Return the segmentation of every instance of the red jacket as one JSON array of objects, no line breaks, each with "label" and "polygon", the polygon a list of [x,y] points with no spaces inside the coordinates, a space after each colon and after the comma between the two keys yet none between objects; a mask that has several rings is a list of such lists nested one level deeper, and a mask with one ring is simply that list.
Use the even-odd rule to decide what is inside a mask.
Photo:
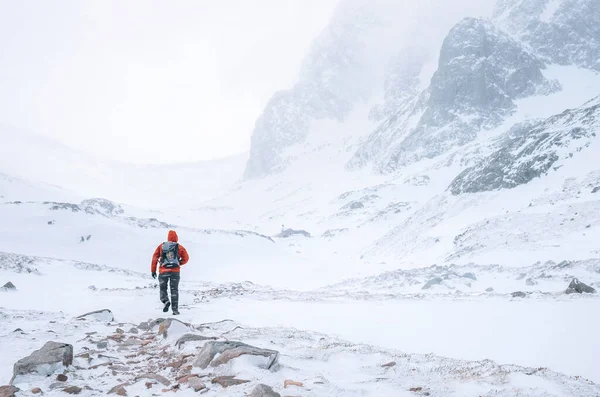
[{"label": "red jacket", "polygon": [[[153,255],[151,265],[151,272],[156,272],[158,261],[161,255],[162,251],[162,243],[156,249]],[[189,261],[189,257],[188,253],[185,248],[181,245],[179,245],[179,251],[178,251],[180,259],[180,266],[185,265]],[[159,267],[159,274],[167,273],[172,272],[181,272],[179,267],[167,269],[168,268]],[[170,230],[168,234],[168,242],[178,242],[178,236],[174,230]]]}]

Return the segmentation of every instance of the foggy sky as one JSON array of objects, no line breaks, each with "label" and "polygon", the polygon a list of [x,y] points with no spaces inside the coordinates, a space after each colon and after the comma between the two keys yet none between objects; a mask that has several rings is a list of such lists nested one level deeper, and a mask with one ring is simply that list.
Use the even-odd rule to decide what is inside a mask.
[{"label": "foggy sky", "polygon": [[8,124],[59,140],[70,146],[98,155],[131,162],[158,163],[210,159],[247,151],[255,121],[274,91],[294,85],[302,59],[307,52],[311,41],[325,27],[337,0],[221,0],[217,1],[97,0],[24,1],[0,0],[0,123]]},{"label": "foggy sky", "polygon": [[[52,138],[90,154],[135,163],[167,163],[213,159],[248,151],[254,123],[275,91],[292,87],[297,80],[301,65],[313,39],[325,28],[339,0],[60,0],[0,0],[0,125],[7,124]],[[428,26],[415,36],[405,38],[423,44],[428,42],[438,46],[449,28],[464,14],[488,14],[495,0],[376,0],[402,10],[386,16],[399,25]]]}]

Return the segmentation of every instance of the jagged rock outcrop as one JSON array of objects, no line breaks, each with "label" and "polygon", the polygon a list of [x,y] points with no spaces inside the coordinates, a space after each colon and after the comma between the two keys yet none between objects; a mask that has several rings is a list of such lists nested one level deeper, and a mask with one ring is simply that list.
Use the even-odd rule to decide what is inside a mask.
[{"label": "jagged rock outcrop", "polygon": [[[257,121],[252,135],[250,155],[244,175],[246,179],[259,177],[278,172],[285,168],[288,160],[285,156],[285,149],[304,140],[310,132],[310,125],[313,121],[325,119],[342,121],[357,103],[363,103],[376,88],[373,83],[373,75],[372,68],[380,68],[378,60],[386,53],[380,48],[368,45],[368,36],[381,25],[371,5],[364,1],[342,1],[337,7],[327,28],[314,40],[309,53],[303,62],[298,83],[291,89],[279,92],[274,95]],[[380,52],[374,56],[373,51]]]},{"label": "jagged rock outcrop", "polygon": [[87,212],[90,213],[103,215],[109,217],[116,216],[120,215],[124,213],[124,209],[119,205],[109,200],[101,198],[95,198],[82,201],[80,206]]},{"label": "jagged rock outcrop", "polygon": [[498,149],[475,165],[466,169],[456,177],[449,187],[451,194],[472,193],[517,187],[545,174],[560,166],[561,162],[572,157],[587,147],[600,129],[600,96],[576,109],[568,110],[536,124],[528,123],[518,125],[514,128],[497,144]]},{"label": "jagged rock outcrop", "polygon": [[487,21],[474,18],[466,18],[454,27],[445,39],[441,50],[438,68],[433,77],[429,89],[423,94],[427,100],[417,125],[399,145],[391,150],[391,154],[386,163],[382,165],[384,170],[394,170],[403,165],[425,158],[432,158],[454,147],[463,145],[474,140],[480,131],[495,128],[517,108],[513,100],[539,94],[547,94],[558,89],[557,83],[549,82],[542,74],[544,63],[519,43]]},{"label": "jagged rock outcrop", "polygon": [[16,287],[13,283],[9,281],[1,287],[0,286],[0,291],[16,291]]}]

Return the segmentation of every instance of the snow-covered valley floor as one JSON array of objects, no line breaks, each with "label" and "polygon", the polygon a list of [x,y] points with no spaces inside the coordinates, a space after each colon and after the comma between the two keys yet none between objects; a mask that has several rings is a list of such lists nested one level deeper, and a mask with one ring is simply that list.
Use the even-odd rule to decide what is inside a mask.
[{"label": "snow-covered valley floor", "polygon": [[[381,299],[378,294],[328,293],[341,287],[335,286],[310,293],[277,290],[248,283],[223,285],[187,280],[184,273],[181,288],[181,321],[191,324],[217,323],[216,328],[188,329],[183,331],[226,338],[281,352],[279,371],[268,371],[256,366],[255,360],[241,358],[230,364],[206,371],[191,370],[204,376],[233,375],[250,383],[224,389],[207,381],[210,395],[236,396],[251,392],[257,383],[266,383],[283,395],[320,396],[407,396],[428,393],[432,396],[530,396],[597,396],[600,392],[600,371],[596,364],[600,351],[598,341],[600,299],[595,295],[563,294],[558,284],[536,285],[537,291],[524,298],[515,298],[505,293],[473,294],[437,292],[413,293]],[[128,395],[149,395],[142,381],[134,382],[127,374],[146,370],[128,362],[124,356],[139,345],[122,345],[122,341],[110,342],[106,349],[95,352],[94,344],[112,335],[117,327],[127,330],[149,319],[172,316],[162,313],[155,281],[146,275],[106,268],[99,270],[66,261],[45,263],[37,259],[28,265],[43,274],[5,272],[17,287],[16,291],[4,292],[0,312],[0,380],[10,381],[15,362],[49,341],[73,343],[75,354],[89,353],[103,356],[84,362],[80,359],[66,373],[77,387],[89,386],[88,395],[101,395],[120,383],[128,383]],[[175,336],[162,340],[156,327],[143,334],[127,334],[133,338],[151,337],[155,350],[166,349],[171,360],[184,354],[174,348]],[[34,378],[17,385],[24,391],[38,386],[48,395],[63,395],[52,379]],[[73,318],[83,313],[105,308],[114,312],[115,322],[80,321]],[[164,375],[175,384],[180,372],[157,365],[153,373]],[[105,364],[114,371],[86,368],[107,362],[105,356],[117,357],[120,364]],[[304,387],[282,388],[285,379],[303,382]],[[485,284],[502,291],[502,281],[495,285],[488,280]],[[583,264],[566,271],[582,274]],[[201,344],[196,343],[187,353],[194,355]],[[65,272],[69,272],[69,285],[62,283]],[[398,363],[391,368],[381,366],[392,361]],[[181,392],[195,394],[183,384]]]}]

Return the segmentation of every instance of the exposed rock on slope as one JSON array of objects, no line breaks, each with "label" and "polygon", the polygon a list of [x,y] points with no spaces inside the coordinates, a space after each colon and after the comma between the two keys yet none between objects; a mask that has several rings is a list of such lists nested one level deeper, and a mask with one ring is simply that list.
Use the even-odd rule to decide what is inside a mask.
[{"label": "exposed rock on slope", "polygon": [[456,177],[450,186],[450,191],[455,195],[463,193],[473,193],[514,187],[527,183],[533,179],[547,173],[553,168],[559,167],[562,160],[569,159],[590,145],[591,140],[595,138],[600,129],[600,96],[579,108],[567,111],[536,124],[518,126],[509,132],[507,137],[499,143],[500,148],[472,167],[468,168]]},{"label": "exposed rock on slope", "polygon": [[600,26],[598,22],[600,18],[600,7],[597,0],[499,0],[493,17],[501,27],[528,44],[542,57],[549,62],[565,65],[575,65],[600,71]]},{"label": "exposed rock on slope", "polygon": [[557,85],[545,79],[541,71],[544,67],[544,63],[517,42],[488,22],[473,18],[467,18],[454,27],[445,39],[441,51],[438,69],[432,79],[430,89],[423,94],[428,98],[424,109],[416,128],[393,150],[383,169],[391,170],[424,157],[434,157],[453,147],[463,145],[475,139],[479,131],[497,127],[516,107],[514,100],[537,94],[546,94],[558,89]]}]

